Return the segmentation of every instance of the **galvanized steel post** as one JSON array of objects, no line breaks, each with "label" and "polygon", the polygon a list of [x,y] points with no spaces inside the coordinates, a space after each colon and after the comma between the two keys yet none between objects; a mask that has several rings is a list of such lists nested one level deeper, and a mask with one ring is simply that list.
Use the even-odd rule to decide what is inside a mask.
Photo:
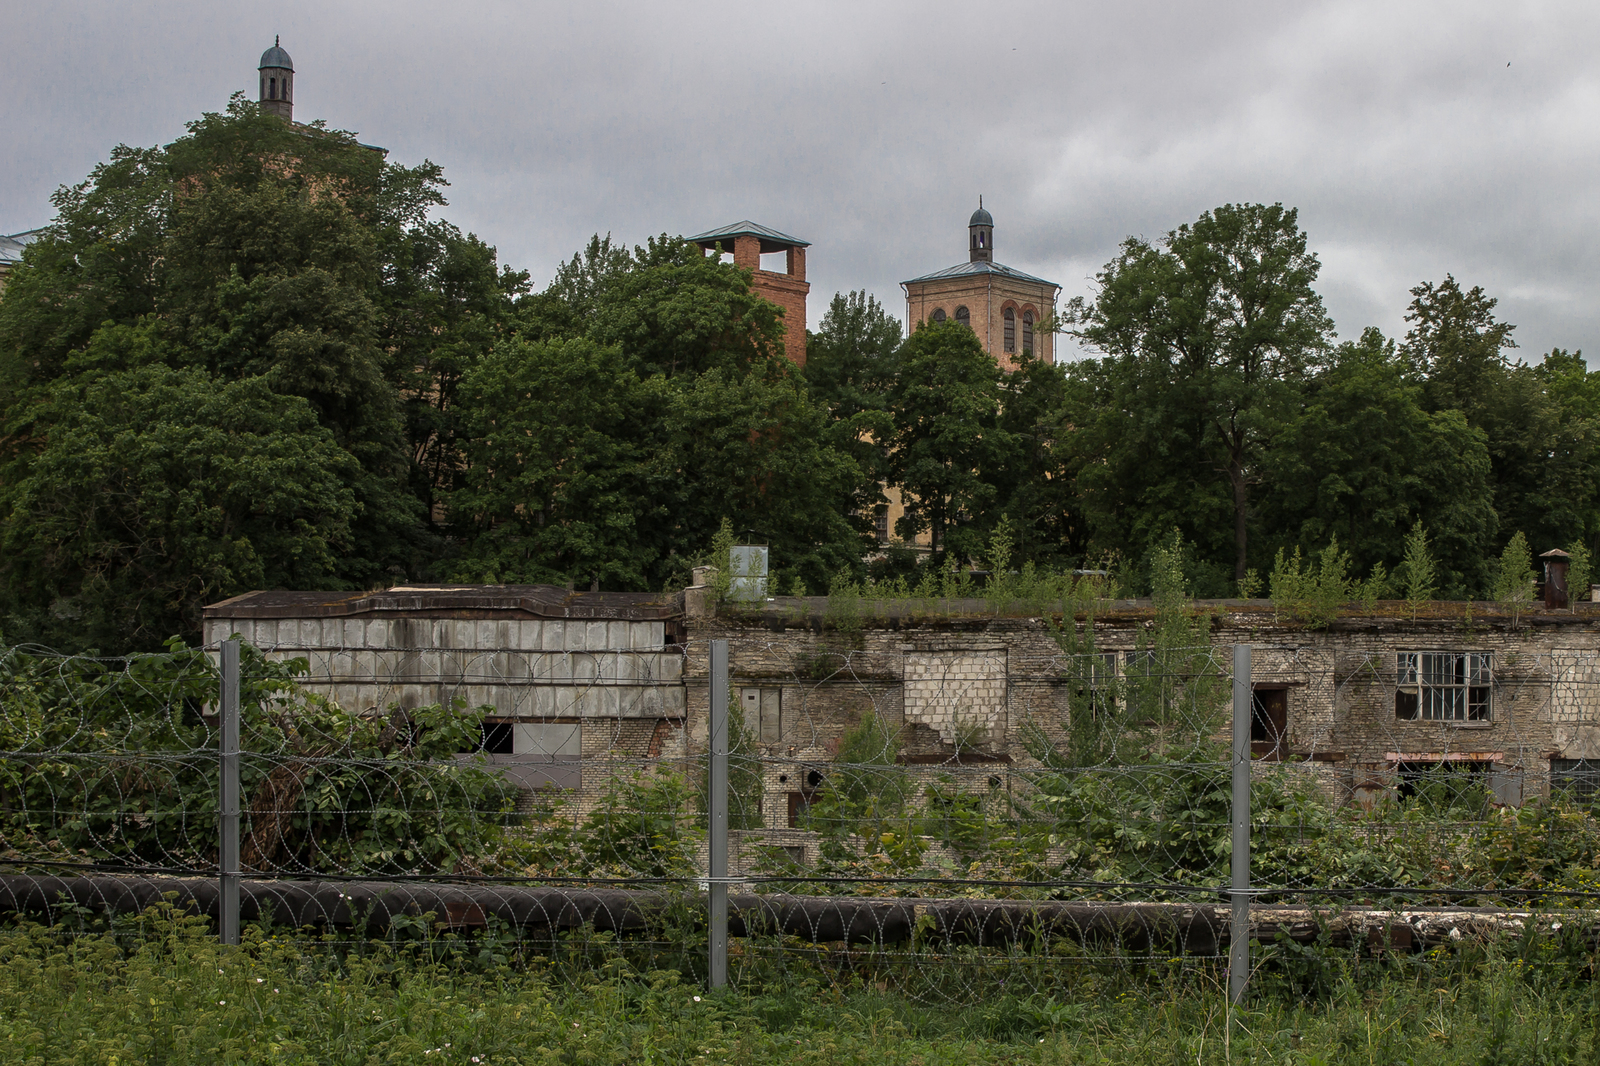
[{"label": "galvanized steel post", "polygon": [[219,847],[219,931],[222,944],[235,945],[240,944],[240,811],[239,807],[240,703],[240,639],[234,638],[221,643]]},{"label": "galvanized steel post", "polygon": [[708,959],[708,985],[712,988],[724,987],[727,981],[728,773],[729,726],[728,721],[729,682],[729,649],[727,640],[712,640],[710,644],[708,811],[709,822],[708,873],[709,886]]},{"label": "galvanized steel post", "polygon": [[1234,649],[1233,676],[1232,815],[1231,898],[1232,906],[1229,964],[1229,1003],[1238,1004],[1245,993],[1250,964],[1249,918],[1251,799],[1250,795],[1252,690],[1251,685],[1251,646],[1238,644]]}]

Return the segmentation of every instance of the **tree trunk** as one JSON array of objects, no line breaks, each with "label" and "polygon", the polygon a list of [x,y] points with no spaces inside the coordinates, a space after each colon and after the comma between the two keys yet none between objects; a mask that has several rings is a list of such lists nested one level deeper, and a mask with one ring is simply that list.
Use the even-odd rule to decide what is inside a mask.
[{"label": "tree trunk", "polygon": [[1228,474],[1233,490],[1235,513],[1235,548],[1236,552],[1235,573],[1235,581],[1242,580],[1246,576],[1248,488],[1242,463],[1236,455],[1230,459]]}]

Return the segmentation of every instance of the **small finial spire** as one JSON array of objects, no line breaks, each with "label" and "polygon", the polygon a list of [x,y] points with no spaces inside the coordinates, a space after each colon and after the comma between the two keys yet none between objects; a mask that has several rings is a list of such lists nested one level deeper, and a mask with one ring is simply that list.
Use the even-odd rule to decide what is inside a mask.
[{"label": "small finial spire", "polygon": [[[276,47],[280,46],[281,42],[281,35],[275,35],[275,42],[274,46]],[[980,197],[980,205],[981,203],[981,195]]]},{"label": "small finial spire", "polygon": [[983,204],[983,198],[981,192],[979,197],[980,203],[980,209],[982,208]]}]

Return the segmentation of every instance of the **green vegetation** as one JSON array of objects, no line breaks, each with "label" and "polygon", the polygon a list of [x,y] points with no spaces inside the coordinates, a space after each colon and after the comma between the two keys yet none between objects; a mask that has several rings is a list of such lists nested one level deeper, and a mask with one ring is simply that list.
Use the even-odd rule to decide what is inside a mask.
[{"label": "green vegetation", "polygon": [[1592,1063],[1600,1056],[1600,1001],[1588,976],[1597,959],[1579,934],[1485,948],[1470,945],[1380,957],[1326,944],[1266,946],[1247,1001],[1231,1013],[1224,1007],[1221,974],[1207,965],[1050,965],[1029,982],[993,985],[983,969],[955,962],[943,988],[916,999],[872,974],[795,961],[786,970],[736,956],[734,989],[710,994],[686,965],[633,966],[620,946],[604,949],[587,964],[561,972],[504,936],[465,938],[420,932],[406,942],[324,945],[250,928],[238,949],[219,948],[205,922],[151,912],[113,936],[20,927],[0,937],[0,1041],[22,1062],[351,1064],[429,1062],[493,1064],[747,1062],[940,1064],[1287,1063]]},{"label": "green vegetation", "polygon": [[[13,858],[205,869],[217,861],[218,732],[216,720],[201,713],[216,704],[220,678],[204,652],[175,646],[164,653],[137,657],[125,662],[31,656],[14,650],[0,656],[0,751],[0,849]],[[359,717],[297,686],[306,661],[274,662],[245,645],[241,666],[241,858],[246,868],[263,871],[361,873],[477,872],[502,868],[516,792],[501,778],[454,755],[478,746],[483,710],[436,706]]]},{"label": "green vegetation", "polygon": [[1519,612],[1524,610],[1532,603],[1535,577],[1530,549],[1523,533],[1518,531],[1506,544],[1496,567],[1492,598],[1500,604],[1501,608],[1515,620]]},{"label": "green vegetation", "polygon": [[[829,589],[849,628],[877,602],[966,599],[974,566],[991,571],[980,591],[995,612],[1070,598],[1074,570],[1108,570],[1129,595],[1151,591],[1154,551],[1177,528],[1196,597],[1258,593],[1268,572],[1284,579],[1274,598],[1306,624],[1320,625],[1336,592],[1329,560],[1368,578],[1342,597],[1369,606],[1407,563],[1406,533],[1427,519],[1428,572],[1404,578],[1407,597],[1495,598],[1494,547],[1520,529],[1532,554],[1566,543],[1581,566],[1600,540],[1600,380],[1579,354],[1556,349],[1535,366],[1511,360],[1513,330],[1484,291],[1447,279],[1414,287],[1404,339],[1371,330],[1339,343],[1315,288],[1320,266],[1292,208],[1225,204],[1153,241],[1130,239],[1058,324],[1100,357],[1054,366],[1026,353],[1007,371],[957,322],[902,324],[866,293],[837,294],[808,341],[807,367],[785,359],[782,310],[753,292],[750,274],[665,233],[632,248],[597,235],[536,293],[527,274],[499,265],[494,247],[436,217],[446,183],[437,165],[397,166],[340,131],[287,125],[239,97],[164,148],[118,148],[82,182],[56,194],[56,220],[25,252],[0,300],[0,626],[10,638],[69,650],[156,651],[172,635],[194,639],[202,605],[254,588],[353,589],[410,581],[545,582],[592,590],[680,589],[728,527],[768,545],[774,590]],[[876,535],[891,487],[904,507],[885,546]],[[932,539],[931,558],[905,547],[917,535]]]}]

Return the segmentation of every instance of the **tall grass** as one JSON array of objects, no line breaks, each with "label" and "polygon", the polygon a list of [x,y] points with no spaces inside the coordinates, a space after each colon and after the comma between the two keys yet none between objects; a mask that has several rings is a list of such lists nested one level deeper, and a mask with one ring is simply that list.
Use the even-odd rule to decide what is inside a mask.
[{"label": "tall grass", "polygon": [[6,1061],[64,1063],[559,1063],[794,1062],[923,1064],[1192,1062],[1521,1064],[1600,1062],[1600,990],[1593,981],[1594,943],[1586,934],[1488,947],[1467,944],[1423,953],[1378,957],[1316,944],[1292,954],[1267,950],[1248,1002],[1232,1013],[1224,1007],[1220,974],[1192,966],[1090,970],[1051,995],[996,988],[963,1011],[916,1000],[863,975],[798,971],[749,979],[737,990],[711,995],[679,969],[636,970],[618,953],[560,981],[542,959],[506,954],[494,939],[429,938],[344,951],[255,929],[240,948],[217,947],[206,922],[151,911],[138,938],[15,927],[0,938],[0,1042]]}]

